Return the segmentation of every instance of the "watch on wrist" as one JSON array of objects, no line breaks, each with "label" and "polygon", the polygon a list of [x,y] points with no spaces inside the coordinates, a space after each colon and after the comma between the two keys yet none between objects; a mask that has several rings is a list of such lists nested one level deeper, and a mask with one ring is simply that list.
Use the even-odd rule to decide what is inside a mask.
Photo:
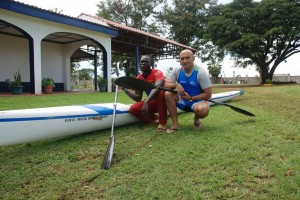
[{"label": "watch on wrist", "polygon": [[189,101],[192,102],[193,101],[191,95]]}]

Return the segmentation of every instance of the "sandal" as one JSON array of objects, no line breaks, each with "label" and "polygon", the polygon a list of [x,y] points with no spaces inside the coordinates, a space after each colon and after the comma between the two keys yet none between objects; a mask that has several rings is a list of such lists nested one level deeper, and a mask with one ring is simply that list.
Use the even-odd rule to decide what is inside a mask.
[{"label": "sandal", "polygon": [[168,128],[166,131],[166,133],[171,134],[176,131],[181,129],[179,128]]},{"label": "sandal", "polygon": [[156,130],[158,132],[162,132],[166,131],[167,128],[166,125],[159,124],[159,125]]},{"label": "sandal", "polygon": [[162,132],[166,131],[166,128],[162,127],[159,127],[155,130],[158,132]]}]

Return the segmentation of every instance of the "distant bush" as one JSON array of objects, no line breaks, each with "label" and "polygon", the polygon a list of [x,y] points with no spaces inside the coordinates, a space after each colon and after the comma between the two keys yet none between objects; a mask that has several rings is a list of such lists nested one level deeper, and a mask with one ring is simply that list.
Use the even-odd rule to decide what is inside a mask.
[{"label": "distant bush", "polygon": [[276,85],[283,84],[294,84],[298,83],[294,81],[286,82],[273,81],[270,83],[274,84],[278,84]]}]

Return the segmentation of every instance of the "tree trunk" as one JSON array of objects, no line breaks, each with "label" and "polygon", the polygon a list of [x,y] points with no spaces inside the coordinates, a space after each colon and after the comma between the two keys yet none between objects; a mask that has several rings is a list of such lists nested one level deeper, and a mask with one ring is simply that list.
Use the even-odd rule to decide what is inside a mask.
[{"label": "tree trunk", "polygon": [[279,64],[281,62],[275,62],[275,63],[272,67],[269,73],[270,80],[272,80],[274,72],[275,72],[275,70]]},{"label": "tree trunk", "polygon": [[218,76],[212,76],[212,83],[217,84]]},{"label": "tree trunk", "polygon": [[261,83],[259,84],[265,84],[266,83],[267,75],[268,72],[263,68],[265,67],[260,67],[260,71]]},{"label": "tree trunk", "polygon": [[260,70],[261,82],[261,84],[266,84],[266,80],[270,79],[271,81],[272,79],[272,77],[268,71],[268,66],[259,66]]}]

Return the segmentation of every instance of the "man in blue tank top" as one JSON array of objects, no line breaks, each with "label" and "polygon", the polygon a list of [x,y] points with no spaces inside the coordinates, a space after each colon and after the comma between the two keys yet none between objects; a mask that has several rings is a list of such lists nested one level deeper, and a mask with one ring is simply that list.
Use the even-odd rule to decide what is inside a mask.
[{"label": "man in blue tank top", "polygon": [[185,49],[180,54],[180,61],[181,67],[174,69],[171,73],[167,75],[164,87],[178,91],[177,94],[169,92],[165,92],[165,97],[167,108],[173,124],[167,129],[167,133],[171,133],[179,129],[179,122],[177,112],[177,107],[182,110],[194,112],[195,114],[193,121],[195,128],[201,128],[200,118],[204,118],[208,116],[209,110],[209,105],[205,100],[210,99],[212,94],[211,83],[209,77],[206,71],[202,68],[200,68],[194,64],[195,58],[192,51]]}]

